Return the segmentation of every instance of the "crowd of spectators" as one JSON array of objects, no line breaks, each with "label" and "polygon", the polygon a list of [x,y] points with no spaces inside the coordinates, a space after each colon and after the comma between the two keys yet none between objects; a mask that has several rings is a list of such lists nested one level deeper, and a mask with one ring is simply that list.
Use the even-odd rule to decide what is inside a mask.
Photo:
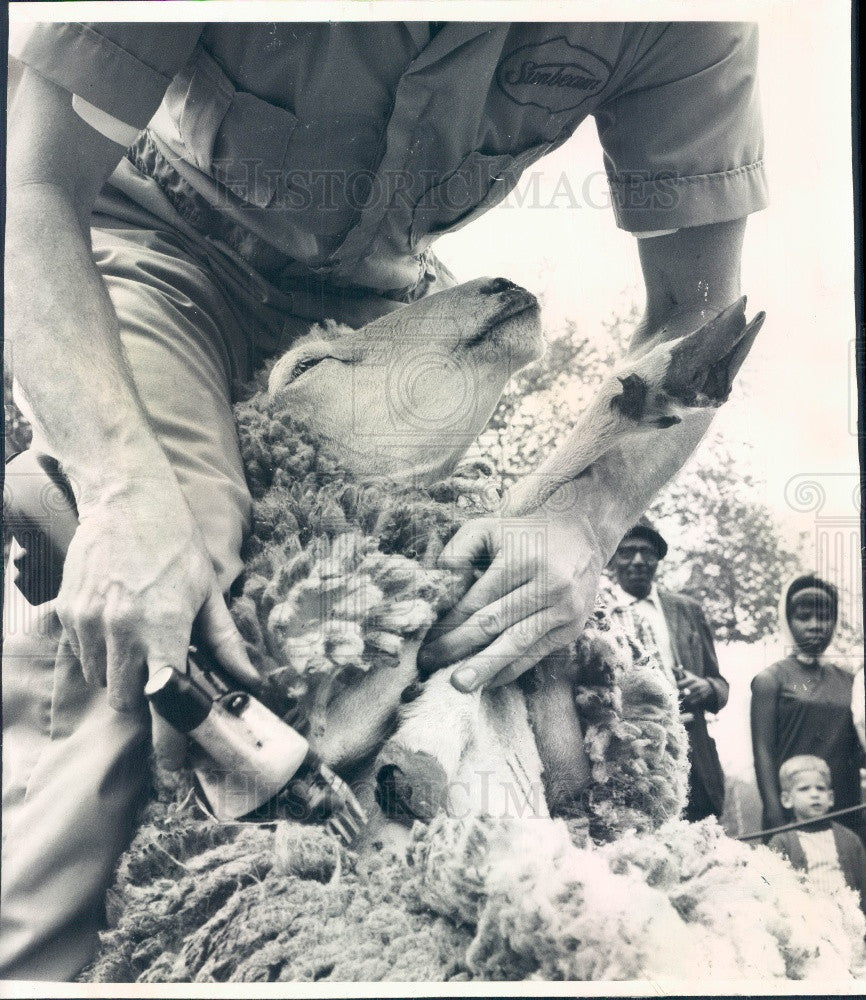
[{"label": "crowd of spectators", "polygon": [[[838,621],[839,601],[836,586],[814,574],[800,574],[782,589],[778,619],[786,656],[758,673],[752,680],[750,721],[755,776],[762,805],[761,841],[788,857],[794,867],[804,870],[817,888],[832,892],[847,885],[858,891],[866,913],[866,835],[861,774],[866,744],[862,664],[856,675],[827,656]],[[676,691],[690,743],[689,795],[684,816],[693,822],[710,815],[721,817],[725,799],[724,777],[716,745],[707,728],[706,715],[720,712],[728,701],[729,684],[720,671],[710,625],[697,600],[658,587],[654,577],[669,548],[663,536],[644,518],[624,536],[612,560],[614,612],[624,626],[649,652]]]}]

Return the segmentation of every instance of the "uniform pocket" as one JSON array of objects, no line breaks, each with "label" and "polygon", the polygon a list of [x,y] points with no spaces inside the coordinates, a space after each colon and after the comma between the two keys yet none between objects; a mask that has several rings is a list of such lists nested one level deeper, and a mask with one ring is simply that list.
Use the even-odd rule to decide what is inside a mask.
[{"label": "uniform pocket", "polygon": [[238,90],[212,57],[200,47],[173,82],[167,97],[180,135],[194,165],[226,186],[235,196],[260,208],[266,208],[274,198],[285,163],[289,141],[297,125],[297,118],[292,112],[262,99],[251,93]]},{"label": "uniform pocket", "polygon": [[425,247],[433,237],[458,230],[499,203],[513,190],[525,168],[545,154],[554,143],[549,143],[526,150],[518,154],[486,154],[474,151],[467,155],[456,169],[423,193],[413,211],[411,234],[412,249]]}]

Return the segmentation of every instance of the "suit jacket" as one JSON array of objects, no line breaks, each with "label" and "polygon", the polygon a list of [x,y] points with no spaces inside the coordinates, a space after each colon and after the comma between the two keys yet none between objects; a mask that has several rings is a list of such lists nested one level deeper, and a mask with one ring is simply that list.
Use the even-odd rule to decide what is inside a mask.
[{"label": "suit jacket", "polygon": [[658,588],[659,601],[669,628],[673,650],[679,666],[707,680],[711,684],[712,692],[703,706],[688,710],[694,714],[694,720],[685,724],[689,736],[693,777],[701,781],[717,812],[721,813],[724,801],[724,778],[715,743],[707,731],[705,712],[718,713],[728,701],[729,683],[721,676],[711,631],[700,605],[692,598]]}]

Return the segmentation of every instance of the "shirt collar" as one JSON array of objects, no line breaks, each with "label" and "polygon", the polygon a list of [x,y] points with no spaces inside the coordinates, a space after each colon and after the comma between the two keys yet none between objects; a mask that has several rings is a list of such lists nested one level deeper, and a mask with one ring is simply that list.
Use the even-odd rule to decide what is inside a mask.
[{"label": "shirt collar", "polygon": [[659,599],[658,590],[654,581],[652,584],[650,590],[646,598],[640,599],[628,593],[620,586],[618,582],[613,582],[613,592],[618,607],[627,607],[639,603],[643,600],[652,603],[657,609],[661,607]]}]

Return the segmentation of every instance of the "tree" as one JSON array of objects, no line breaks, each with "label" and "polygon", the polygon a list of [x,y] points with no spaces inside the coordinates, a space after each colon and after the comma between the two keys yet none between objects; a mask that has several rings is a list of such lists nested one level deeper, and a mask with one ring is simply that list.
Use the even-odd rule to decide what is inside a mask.
[{"label": "tree", "polygon": [[648,513],[669,543],[669,553],[661,567],[679,568],[677,575],[686,577],[678,589],[698,600],[714,628],[717,640],[754,642],[776,632],[778,597],[787,578],[797,569],[798,559],[785,548],[773,517],[761,502],[759,485],[750,472],[744,470],[743,446],[739,443],[735,455],[721,434],[710,434],[689,464],[655,500]]}]

